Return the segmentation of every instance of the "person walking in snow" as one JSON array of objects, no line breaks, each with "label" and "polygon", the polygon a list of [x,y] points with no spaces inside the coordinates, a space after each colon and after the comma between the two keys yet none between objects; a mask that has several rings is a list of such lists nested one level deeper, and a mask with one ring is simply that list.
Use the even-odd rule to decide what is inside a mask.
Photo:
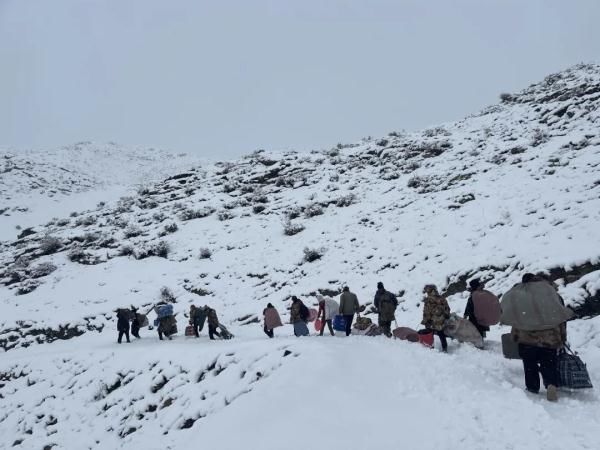
[{"label": "person walking in snow", "polygon": [[[545,281],[536,277],[529,272],[522,276],[522,283],[516,285],[504,295],[502,305],[503,309],[502,322],[512,325],[511,334],[514,341],[518,343],[519,355],[523,362],[526,389],[530,392],[537,394],[540,388],[540,372],[546,389],[547,401],[558,401],[557,387],[559,382],[558,365],[558,351],[563,347],[566,340],[566,321],[573,316],[573,312],[564,306],[555,289]],[[547,326],[553,322],[555,326]]]},{"label": "person walking in snow", "polygon": [[345,286],[341,295],[340,296],[340,301],[339,314],[344,315],[345,328],[346,336],[350,336],[352,328],[352,323],[354,318],[354,314],[358,314],[360,311],[360,307],[359,302],[356,295],[350,291],[348,286]]},{"label": "person walking in snow", "polygon": [[194,305],[190,305],[189,317],[190,315],[189,323],[193,328],[195,337],[199,337],[207,317],[207,311],[203,308],[199,308]]},{"label": "person walking in snow", "polygon": [[480,279],[472,279],[469,284],[469,290],[471,293],[468,299],[464,313],[464,318],[469,320],[477,329],[483,338],[487,337],[486,336],[486,332],[490,330],[489,326],[486,326],[479,323],[475,314],[475,308],[473,298],[473,292],[480,291],[484,289],[483,283],[481,283]]},{"label": "person walking in snow", "polygon": [[129,334],[130,330],[129,315],[129,310],[125,309],[118,309],[116,312],[117,316],[118,344],[122,344],[122,337],[125,336],[128,344],[130,340]]},{"label": "person walking in snow", "polygon": [[309,316],[309,312],[307,308],[302,301],[295,296],[292,296],[292,304],[290,310],[290,322],[294,327],[294,333],[296,337],[304,336],[308,336],[309,332],[308,328],[306,324]]},{"label": "person walking in snow", "polygon": [[203,309],[207,317],[208,325],[208,331],[210,340],[215,340],[214,336],[221,337],[221,334],[216,330],[219,326],[219,322],[216,310],[211,308],[206,304]]},{"label": "person walking in snow", "polygon": [[140,338],[139,333],[140,327],[140,323],[137,311],[139,310],[133,306],[131,306],[130,311],[130,315],[132,319],[131,324],[131,334],[135,337],[139,339]]},{"label": "person walking in snow", "polygon": [[445,325],[446,320],[450,317],[450,309],[446,299],[438,293],[436,285],[429,284],[424,286],[423,293],[425,294],[424,303],[422,324],[429,330],[439,337],[442,347],[442,352],[447,352],[447,341],[443,330]]},{"label": "person walking in snow", "polygon": [[320,336],[323,336],[326,324],[328,326],[331,337],[335,335],[332,322],[334,317],[339,311],[339,307],[338,303],[334,300],[330,298],[325,298],[321,295],[317,295],[319,306],[317,318],[321,320],[322,324],[320,332]]},{"label": "person walking in snow", "polygon": [[377,283],[377,290],[374,297],[374,306],[379,315],[378,320],[378,324],[387,337],[392,337],[391,328],[391,324],[395,319],[395,313],[398,303],[396,296],[392,293],[386,290],[382,282]]},{"label": "person walking in snow", "polygon": [[283,325],[280,317],[278,312],[272,304],[268,303],[267,307],[263,310],[264,324],[263,330],[269,338],[274,338],[274,328],[278,327]]}]

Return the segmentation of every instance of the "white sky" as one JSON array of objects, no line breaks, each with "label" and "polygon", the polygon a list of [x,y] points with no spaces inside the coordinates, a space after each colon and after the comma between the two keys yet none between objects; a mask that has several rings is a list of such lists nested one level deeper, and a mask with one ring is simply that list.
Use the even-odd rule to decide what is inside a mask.
[{"label": "white sky", "polygon": [[232,157],[261,148],[273,149],[292,148],[298,149],[327,148],[339,142],[351,142],[368,135],[379,136],[393,130],[416,129],[461,118],[497,101],[499,92],[519,90],[549,74],[580,62],[600,61],[600,2],[596,0],[503,0],[328,1],[240,0],[233,1],[79,0],[0,0],[0,146],[12,148],[51,148],[83,140],[106,141],[153,146],[212,157]]}]

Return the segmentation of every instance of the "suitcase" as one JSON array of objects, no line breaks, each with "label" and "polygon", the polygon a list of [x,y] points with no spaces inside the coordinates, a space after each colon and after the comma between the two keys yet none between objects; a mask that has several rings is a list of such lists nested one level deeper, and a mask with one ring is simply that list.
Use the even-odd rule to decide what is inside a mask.
[{"label": "suitcase", "polygon": [[185,336],[190,337],[195,337],[195,331],[193,326],[189,325],[185,327]]},{"label": "suitcase", "polygon": [[507,333],[502,335],[501,339],[502,341],[502,351],[505,358],[510,359],[521,359],[519,353],[518,344],[512,338],[511,333]]}]

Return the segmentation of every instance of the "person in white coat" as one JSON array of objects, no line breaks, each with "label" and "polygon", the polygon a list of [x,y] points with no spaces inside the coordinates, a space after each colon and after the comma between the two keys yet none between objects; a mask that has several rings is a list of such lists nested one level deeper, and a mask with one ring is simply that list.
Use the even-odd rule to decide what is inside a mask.
[{"label": "person in white coat", "polygon": [[338,314],[339,308],[338,303],[334,300],[330,298],[325,298],[320,295],[316,295],[319,303],[319,308],[317,318],[321,319],[322,325],[320,332],[320,336],[323,336],[325,325],[327,325],[332,336],[336,335],[335,334],[333,328],[332,322],[334,317]]}]

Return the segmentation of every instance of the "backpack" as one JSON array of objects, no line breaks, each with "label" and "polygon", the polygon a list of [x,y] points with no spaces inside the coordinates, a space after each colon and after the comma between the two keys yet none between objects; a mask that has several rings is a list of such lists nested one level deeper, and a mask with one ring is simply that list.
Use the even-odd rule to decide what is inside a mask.
[{"label": "backpack", "polygon": [[305,304],[301,303],[300,308],[300,317],[303,321],[307,321],[309,318],[310,314],[309,310]]},{"label": "backpack", "polygon": [[474,314],[477,321],[480,325],[487,326],[495,325],[499,323],[501,315],[501,309],[499,299],[492,293],[486,290],[477,290],[472,292],[472,298],[474,309]]}]

